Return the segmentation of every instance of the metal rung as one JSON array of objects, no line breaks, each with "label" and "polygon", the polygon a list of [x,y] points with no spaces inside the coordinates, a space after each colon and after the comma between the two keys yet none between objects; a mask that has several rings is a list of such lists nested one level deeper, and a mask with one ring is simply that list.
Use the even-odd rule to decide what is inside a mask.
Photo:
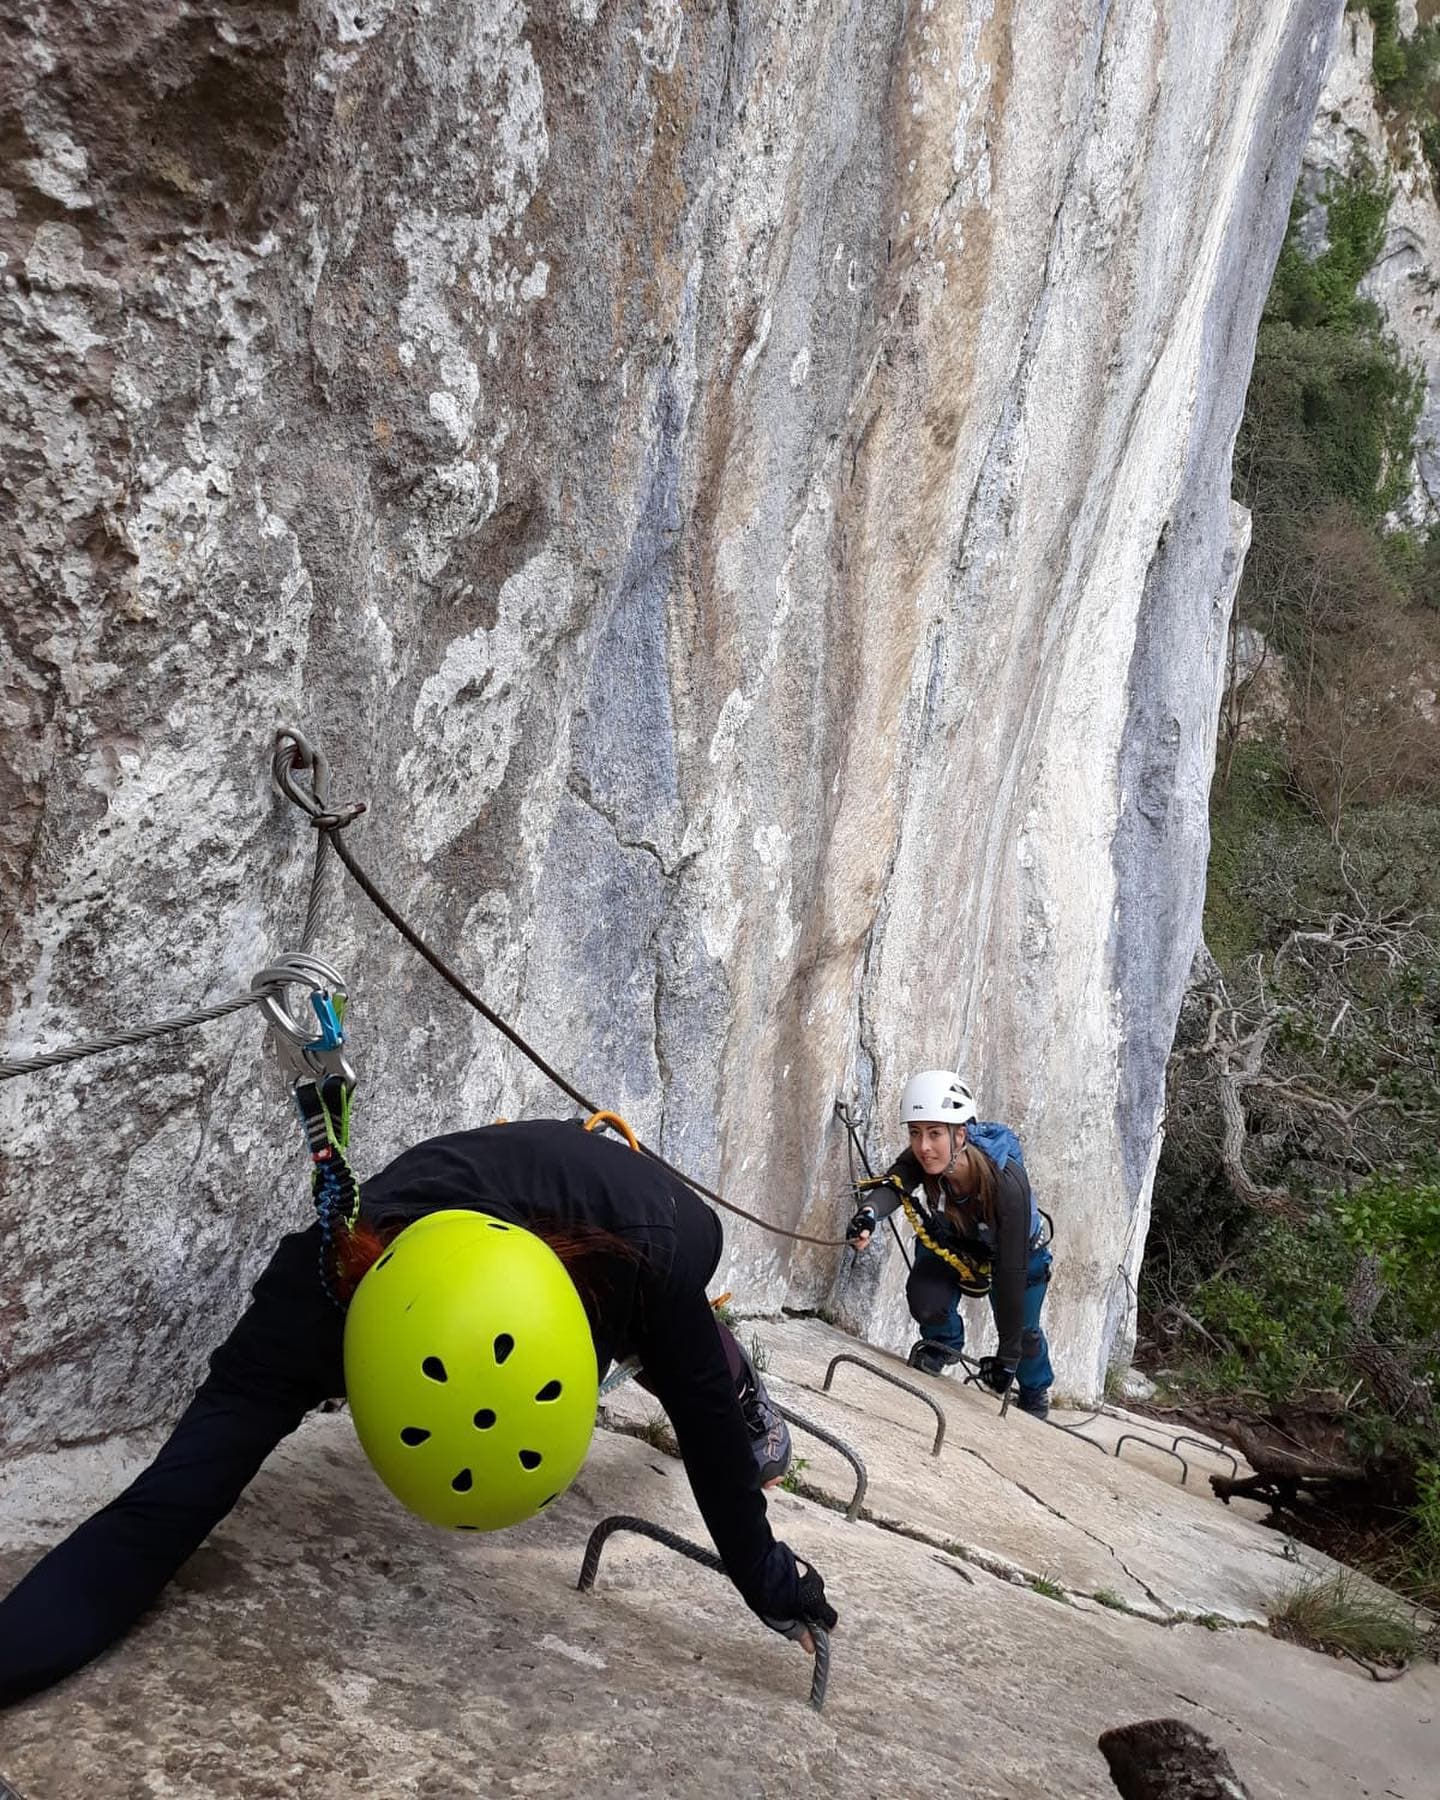
[{"label": "metal rung", "polygon": [[[636,1516],[614,1515],[603,1520],[594,1528],[587,1542],[577,1587],[583,1592],[593,1589],[604,1545],[614,1533],[625,1531],[644,1536],[717,1573],[725,1574],[724,1566],[715,1554],[668,1529]],[[815,1645],[815,1650],[809,1703],[816,1712],[823,1709],[830,1662],[829,1636],[824,1627],[806,1622],[806,1627]],[[0,1791],[0,1800],[6,1800],[5,1794]]]},{"label": "metal rung", "polygon": [[1115,1458],[1119,1459],[1121,1446],[1128,1441],[1140,1442],[1144,1448],[1172,1457],[1181,1463],[1182,1470],[1182,1486],[1188,1483],[1188,1464],[1185,1458],[1176,1450],[1155,1442],[1138,1434],[1125,1433],[1117,1440],[1114,1450]]},{"label": "metal rung", "polygon": [[843,1441],[827,1430],[797,1415],[775,1402],[776,1409],[790,1424],[829,1445],[845,1458],[856,1474],[857,1486],[846,1511],[847,1520],[853,1523],[857,1519],[868,1484],[866,1468],[860,1456]]},{"label": "metal rung", "polygon": [[1110,1453],[1103,1444],[1086,1436],[1083,1426],[1068,1425],[1051,1417],[1043,1421],[1051,1426],[1064,1432],[1108,1458]]},{"label": "metal rung", "polygon": [[1172,1449],[1182,1442],[1189,1444],[1213,1456],[1224,1458],[1230,1462],[1232,1479],[1238,1477],[1238,1460],[1232,1452],[1220,1445],[1210,1443],[1187,1434],[1179,1434],[1172,1441]]},{"label": "metal rung", "polygon": [[946,1416],[937,1402],[920,1388],[877,1366],[849,1353],[840,1353],[831,1359],[827,1368],[822,1391],[830,1392],[836,1367],[842,1363],[852,1364],[919,1399],[933,1411],[937,1418],[938,1424],[931,1455],[939,1457],[947,1427]]}]

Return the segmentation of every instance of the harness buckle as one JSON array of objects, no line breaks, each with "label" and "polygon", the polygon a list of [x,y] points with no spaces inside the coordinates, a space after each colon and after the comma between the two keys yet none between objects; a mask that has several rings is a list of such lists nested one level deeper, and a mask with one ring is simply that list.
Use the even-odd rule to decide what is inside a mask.
[{"label": "harness buckle", "polygon": [[[292,1088],[305,1084],[320,1086],[337,1082],[348,1092],[356,1086],[356,1072],[345,1050],[346,1036],[342,1022],[348,993],[343,978],[329,962],[308,953],[296,952],[283,955],[252,977],[251,991],[267,990],[259,1006],[271,1029],[279,1063]],[[296,1014],[290,1002],[289,988],[302,986],[308,990],[301,1005],[308,1003],[314,1022]]]}]

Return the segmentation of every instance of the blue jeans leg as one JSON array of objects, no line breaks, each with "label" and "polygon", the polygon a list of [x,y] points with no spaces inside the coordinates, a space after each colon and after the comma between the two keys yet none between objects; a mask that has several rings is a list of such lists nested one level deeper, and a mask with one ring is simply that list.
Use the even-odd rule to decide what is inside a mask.
[{"label": "blue jeans leg", "polygon": [[944,1261],[917,1241],[914,1247],[914,1263],[907,1282],[907,1300],[912,1316],[919,1326],[922,1338],[958,1352],[963,1349],[965,1341],[964,1324],[959,1312],[959,1290],[955,1274]]},{"label": "blue jeans leg", "polygon": [[1049,1248],[1040,1248],[1031,1252],[1025,1297],[1022,1357],[1017,1370],[1018,1397],[1022,1405],[1030,1398],[1038,1399],[1052,1385],[1054,1378],[1046,1337],[1038,1322],[1048,1289],[1052,1257]]}]

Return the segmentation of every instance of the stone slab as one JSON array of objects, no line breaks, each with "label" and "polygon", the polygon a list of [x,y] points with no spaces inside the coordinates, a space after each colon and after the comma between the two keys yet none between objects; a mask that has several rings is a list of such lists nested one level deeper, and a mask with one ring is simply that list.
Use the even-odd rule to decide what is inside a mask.
[{"label": "stone slab", "polygon": [[[1358,1670],[1246,1631],[1215,1633],[1067,1606],[939,1554],[928,1546],[782,1491],[771,1498],[776,1529],[824,1571],[841,1614],[825,1713],[806,1707],[809,1665],[797,1649],[757,1625],[722,1579],[636,1537],[609,1544],[593,1593],[574,1589],[585,1536],[602,1515],[633,1510],[697,1538],[702,1529],[679,1464],[636,1439],[601,1432],[580,1482],[541,1520],[499,1536],[464,1540],[409,1523],[367,1470],[343,1415],[318,1415],[286,1444],[152,1613],[125,1642],[60,1688],[0,1717],[0,1769],[32,1800],[339,1800],[349,1796],[420,1797],[590,1795],[768,1797],[819,1792],[834,1800],[948,1792],[990,1800],[1095,1800],[1112,1792],[1094,1740],[1108,1726],[1163,1714],[1187,1717],[1225,1744],[1258,1800],[1429,1799],[1439,1684],[1432,1668],[1378,1688]],[[125,1453],[67,1452],[14,1465],[0,1491],[0,1580],[14,1580],[40,1547],[134,1464]],[[1057,1432],[1036,1441],[1034,1461],[1071,1456]]]},{"label": "stone slab", "polygon": [[[1084,1595],[1107,1589],[1138,1609],[1189,1617],[1214,1615],[1231,1622],[1264,1623],[1269,1599],[1302,1567],[1332,1570],[1330,1559],[1287,1540],[1217,1501],[1203,1482],[1179,1487],[1126,1456],[1119,1460],[1010,1408],[1002,1418],[997,1401],[954,1375],[923,1376],[882,1351],[863,1346],[817,1318],[741,1325],[741,1336],[762,1343],[768,1362],[765,1378],[779,1402],[846,1439],[868,1465],[866,1507],[880,1518],[916,1527],[938,1543],[953,1542]],[[922,1403],[848,1365],[839,1365],[830,1394],[821,1391],[827,1363],[840,1352],[858,1354],[933,1394],[949,1417],[938,1467],[929,1452],[935,1421]],[[853,1494],[854,1479],[842,1457],[801,1433],[796,1452],[808,1462],[799,1479],[842,1501]]]}]

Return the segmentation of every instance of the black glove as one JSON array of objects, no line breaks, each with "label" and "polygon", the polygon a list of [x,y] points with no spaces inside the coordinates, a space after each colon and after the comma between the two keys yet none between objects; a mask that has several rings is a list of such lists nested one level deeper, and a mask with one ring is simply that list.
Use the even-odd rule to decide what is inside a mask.
[{"label": "black glove", "polygon": [[998,1394],[1003,1394],[1010,1386],[1016,1373],[1013,1367],[1004,1363],[996,1355],[981,1357],[976,1373],[978,1380]]},{"label": "black glove", "polygon": [[817,1625],[829,1631],[834,1629],[838,1622],[838,1615],[826,1600],[823,1580],[817,1570],[797,1560],[798,1590],[797,1616],[790,1619],[777,1618],[761,1614],[762,1623],[793,1641],[799,1641],[810,1627]]},{"label": "black glove", "polygon": [[866,1234],[872,1234],[876,1230],[878,1221],[874,1210],[867,1206],[863,1206],[856,1211],[846,1231],[846,1242],[852,1242],[860,1236]]}]

